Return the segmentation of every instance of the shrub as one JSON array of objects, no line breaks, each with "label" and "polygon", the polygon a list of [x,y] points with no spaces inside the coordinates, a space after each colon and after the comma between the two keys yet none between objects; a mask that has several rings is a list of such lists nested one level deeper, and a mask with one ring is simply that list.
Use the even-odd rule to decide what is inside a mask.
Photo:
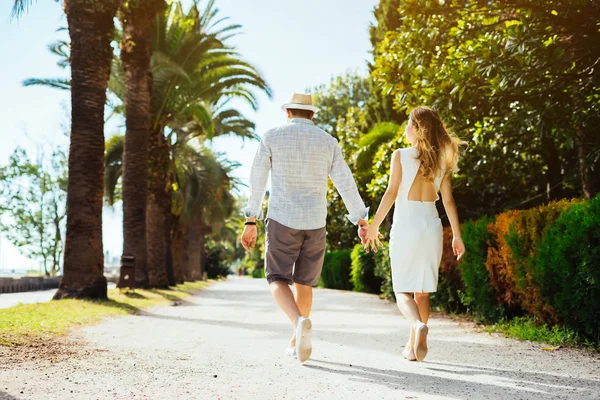
[{"label": "shrub", "polygon": [[461,295],[464,291],[464,286],[459,269],[457,267],[458,262],[452,250],[452,242],[453,236],[451,227],[448,226],[443,228],[443,249],[442,258],[439,271],[438,285],[437,292],[431,294],[431,305],[447,312],[457,313],[466,311],[461,299]]},{"label": "shrub", "polygon": [[351,267],[352,263],[351,256],[351,250],[343,250],[339,251],[326,252],[325,256],[319,286],[327,288],[345,290],[352,290],[352,284],[350,281]]},{"label": "shrub", "polygon": [[523,314],[521,293],[518,287],[514,270],[515,262],[506,239],[510,227],[517,218],[519,211],[513,210],[498,215],[490,222],[487,229],[491,235],[485,266],[489,274],[489,282],[493,287],[497,296],[497,300],[507,311],[510,316],[518,316]]},{"label": "shrub", "polygon": [[263,267],[261,266],[255,266],[255,267],[251,269],[250,275],[254,278],[261,279],[265,278],[265,271]]},{"label": "shrub", "polygon": [[357,244],[352,251],[351,256],[352,262],[351,281],[354,291],[365,292],[379,294],[381,290],[382,279],[375,275],[375,263],[374,252],[367,253],[361,244]]},{"label": "shrub", "polygon": [[466,250],[465,255],[459,264],[459,268],[464,286],[464,292],[462,295],[462,302],[469,312],[477,318],[489,321],[494,321],[500,319],[504,313],[503,307],[499,305],[494,287],[490,285],[490,274],[486,266],[486,260],[488,253],[488,247],[493,237],[488,230],[491,218],[483,218],[477,221],[468,221],[462,227],[462,234]]},{"label": "shrub", "polygon": [[208,242],[205,247],[205,261],[206,271],[209,279],[216,279],[220,277],[226,277],[230,272],[229,265],[226,259],[226,248],[221,244],[216,243],[212,242]]},{"label": "shrub", "polygon": [[580,334],[596,343],[600,342],[600,221],[600,195],[585,204],[577,204],[561,214],[559,218],[548,228],[539,244],[533,261],[537,273],[535,279],[544,301],[550,302],[556,310],[560,321]]},{"label": "shrub", "polygon": [[391,301],[395,301],[396,300],[393,288],[391,267],[389,253],[389,243],[384,242],[383,247],[378,249],[378,252],[373,255],[375,263],[375,267],[374,272],[375,276],[380,278],[382,282],[380,292],[383,297]]},{"label": "shrub", "polygon": [[571,201],[563,200],[527,210],[519,211],[516,215],[515,219],[510,225],[505,239],[512,255],[511,260],[513,264],[510,269],[513,273],[512,279],[515,283],[522,309],[542,322],[557,323],[556,313],[552,306],[542,300],[538,286],[535,280],[536,272],[533,259],[537,251],[537,247],[547,228],[553,224],[563,211],[568,209],[580,201]]}]

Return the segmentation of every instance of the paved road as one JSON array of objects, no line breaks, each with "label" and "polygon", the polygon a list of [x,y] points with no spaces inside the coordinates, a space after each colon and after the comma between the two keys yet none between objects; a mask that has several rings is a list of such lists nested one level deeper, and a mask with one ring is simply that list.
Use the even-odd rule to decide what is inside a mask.
[{"label": "paved road", "polygon": [[430,321],[430,353],[424,363],[406,362],[399,355],[406,338],[406,322],[394,305],[367,294],[320,290],[315,292],[313,358],[303,365],[283,354],[291,329],[271,299],[264,281],[239,278],[231,278],[207,289],[178,306],[153,308],[143,315],[108,320],[97,326],[85,328],[74,336],[86,340],[88,352],[58,363],[29,362],[0,371],[0,399],[329,399],[598,399],[600,391],[600,356],[573,350],[543,351],[540,344],[524,343],[476,332],[443,317]]}]

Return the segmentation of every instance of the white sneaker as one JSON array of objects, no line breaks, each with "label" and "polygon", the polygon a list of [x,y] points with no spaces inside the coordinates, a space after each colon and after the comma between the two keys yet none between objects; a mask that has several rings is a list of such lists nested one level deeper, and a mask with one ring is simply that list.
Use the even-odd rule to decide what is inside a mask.
[{"label": "white sneaker", "polygon": [[294,346],[288,346],[285,351],[287,356],[296,356],[296,347]]},{"label": "white sneaker", "polygon": [[296,352],[298,360],[303,363],[309,359],[312,352],[311,336],[312,326],[310,319],[304,317],[300,317],[297,324],[296,331]]}]

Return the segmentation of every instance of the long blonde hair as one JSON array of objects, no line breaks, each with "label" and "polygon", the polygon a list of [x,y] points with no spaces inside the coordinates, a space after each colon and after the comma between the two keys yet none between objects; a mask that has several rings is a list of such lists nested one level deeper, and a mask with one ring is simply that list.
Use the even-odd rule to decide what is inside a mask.
[{"label": "long blonde hair", "polygon": [[467,144],[447,130],[438,113],[434,109],[424,106],[420,106],[411,111],[409,117],[412,121],[414,127],[416,138],[413,145],[417,150],[418,155],[417,158],[420,162],[420,173],[426,178],[432,181],[443,171],[448,171],[457,172],[460,146]]}]

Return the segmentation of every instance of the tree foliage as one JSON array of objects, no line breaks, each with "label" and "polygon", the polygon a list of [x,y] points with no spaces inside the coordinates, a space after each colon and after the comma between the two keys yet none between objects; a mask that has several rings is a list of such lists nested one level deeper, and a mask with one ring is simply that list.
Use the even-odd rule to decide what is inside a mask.
[{"label": "tree foliage", "polygon": [[[586,194],[593,194],[596,183],[590,174],[598,165],[598,136],[591,127],[598,115],[598,64],[600,57],[598,22],[598,3],[586,1],[563,1],[541,2],[530,0],[491,2],[414,0],[398,3],[398,25],[387,32],[377,48],[373,76],[381,91],[393,95],[395,108],[402,111],[424,104],[435,107],[459,135],[469,140],[470,147],[462,163],[464,172],[457,177],[458,199],[470,216],[538,203],[551,199],[577,195],[581,191],[580,177]],[[577,169],[577,153],[581,169]]]},{"label": "tree foliage", "polygon": [[63,237],[66,208],[67,169],[66,154],[60,149],[54,150],[49,157],[41,153],[35,161],[31,160],[24,149],[17,148],[10,157],[7,165],[0,168],[0,215],[2,219],[0,227],[8,239],[24,256],[41,262],[46,276],[55,275],[60,269],[60,263],[63,252]]}]

